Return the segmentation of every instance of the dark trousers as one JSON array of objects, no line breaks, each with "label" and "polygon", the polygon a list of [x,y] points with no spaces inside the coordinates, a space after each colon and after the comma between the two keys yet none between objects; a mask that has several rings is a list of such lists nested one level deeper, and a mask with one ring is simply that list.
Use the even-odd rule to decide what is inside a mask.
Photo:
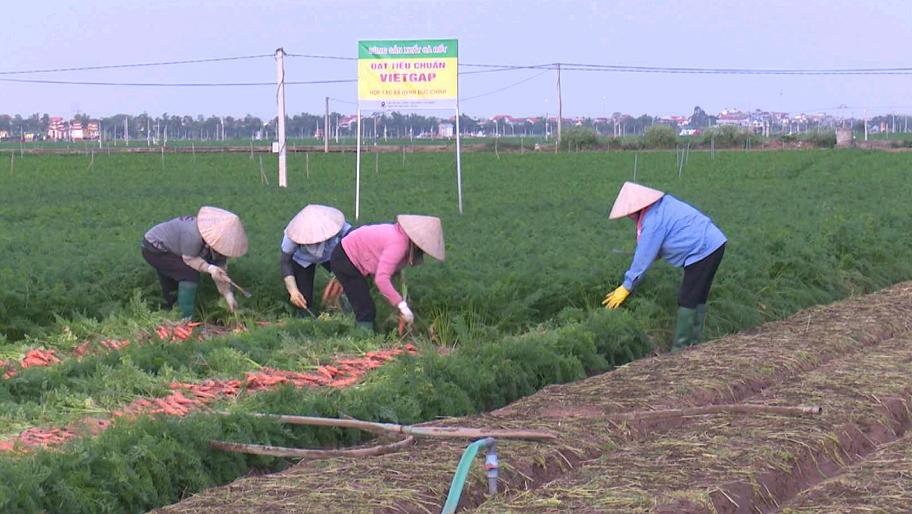
[{"label": "dark trousers", "polygon": [[181,257],[171,253],[158,251],[145,242],[142,246],[142,254],[144,258],[157,272],[161,286],[164,300],[164,305],[168,308],[172,308],[177,299],[178,283],[184,281],[197,283],[199,279],[199,272],[188,266]]},{"label": "dark trousers", "polygon": [[[305,268],[296,262],[292,261],[292,267],[295,280],[298,289],[304,297],[307,304],[308,308],[313,309],[313,293],[316,265],[312,265]],[[328,272],[332,273],[332,268],[329,261],[321,264]]]},{"label": "dark trousers", "polygon": [[706,304],[714,277],[724,255],[725,243],[711,254],[703,259],[684,268],[684,276],[679,295],[679,306],[692,309],[701,304]]},{"label": "dark trousers", "polygon": [[337,244],[331,255],[330,264],[335,277],[339,280],[356,316],[356,322],[374,322],[376,315],[376,308],[370,293],[370,289],[367,279],[354,265],[345,252],[342,244]]}]

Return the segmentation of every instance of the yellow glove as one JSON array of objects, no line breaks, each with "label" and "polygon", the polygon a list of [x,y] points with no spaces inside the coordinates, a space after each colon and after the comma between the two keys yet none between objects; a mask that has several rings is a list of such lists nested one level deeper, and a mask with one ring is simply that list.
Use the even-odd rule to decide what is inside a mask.
[{"label": "yellow glove", "polygon": [[306,300],[300,292],[296,284],[294,276],[288,276],[283,278],[290,297],[290,302],[294,305],[302,309],[307,309],[307,305]]},{"label": "yellow glove", "polygon": [[606,308],[611,309],[617,308],[627,298],[630,293],[625,287],[621,286],[615,290],[607,295],[606,296],[602,303]]}]

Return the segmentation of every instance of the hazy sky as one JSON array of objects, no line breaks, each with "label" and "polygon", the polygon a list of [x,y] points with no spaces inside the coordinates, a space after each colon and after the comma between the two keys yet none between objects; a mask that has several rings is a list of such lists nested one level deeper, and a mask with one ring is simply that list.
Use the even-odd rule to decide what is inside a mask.
[{"label": "hazy sky", "polygon": [[[785,68],[912,67],[912,5],[908,0],[698,1],[427,1],[254,1],[164,0],[6,1],[0,10],[5,21],[0,49],[0,72],[46,68],[122,64],[272,53],[280,45],[289,53],[356,57],[359,39],[458,38],[460,63],[531,64],[558,62],[660,66],[750,68]],[[599,116],[616,111],[637,115],[690,114],[696,104],[711,114],[728,107],[815,113],[847,104],[847,113],[912,112],[912,76],[736,76],[571,72],[562,73],[564,116]],[[77,111],[97,115],[125,113],[275,116],[275,86],[209,88],[117,87],[0,83],[0,113],[71,115]],[[274,82],[277,68],[272,57],[252,61],[26,75],[0,74],[1,78],[128,82]],[[557,113],[556,72],[549,72],[510,89],[461,103],[462,112],[479,117],[503,113],[526,116]],[[286,113],[323,111],[324,96],[355,101],[356,83],[328,85],[299,85],[286,87]],[[286,80],[356,79],[355,61],[286,58]],[[540,73],[534,69],[462,76],[459,97],[466,98],[499,89]],[[334,111],[354,113],[354,105],[333,103]]]}]

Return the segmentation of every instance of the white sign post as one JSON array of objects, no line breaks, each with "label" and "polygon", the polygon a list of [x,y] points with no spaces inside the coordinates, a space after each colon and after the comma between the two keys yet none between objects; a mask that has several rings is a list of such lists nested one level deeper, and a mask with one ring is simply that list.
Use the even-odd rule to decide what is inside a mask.
[{"label": "white sign post", "polygon": [[361,111],[378,112],[409,110],[451,110],[455,112],[458,211],[462,214],[461,159],[458,95],[458,39],[440,40],[414,40],[360,41],[358,65],[359,88],[357,118],[355,219],[360,217],[360,204]]}]

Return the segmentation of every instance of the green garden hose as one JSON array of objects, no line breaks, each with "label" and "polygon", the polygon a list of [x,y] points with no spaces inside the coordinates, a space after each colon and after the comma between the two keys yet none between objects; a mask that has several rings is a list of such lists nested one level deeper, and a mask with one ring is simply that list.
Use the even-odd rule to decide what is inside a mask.
[{"label": "green garden hose", "polygon": [[[495,444],[494,438],[489,437],[472,443],[466,448],[458,465],[443,509],[441,514],[453,514],[459,502],[462,491],[473,460],[481,448],[487,448]],[[494,458],[496,463],[496,455]]]}]

